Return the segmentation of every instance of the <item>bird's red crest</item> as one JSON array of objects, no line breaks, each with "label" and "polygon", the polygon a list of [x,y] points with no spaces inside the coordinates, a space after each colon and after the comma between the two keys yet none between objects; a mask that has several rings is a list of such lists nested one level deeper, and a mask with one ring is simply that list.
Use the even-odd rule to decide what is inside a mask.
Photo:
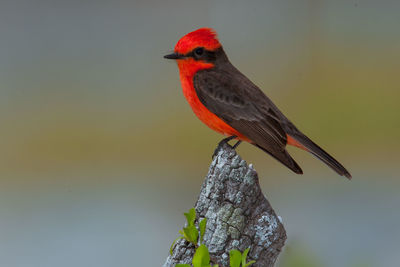
[{"label": "bird's red crest", "polygon": [[182,37],[177,43],[175,47],[175,51],[181,54],[185,54],[191,51],[197,47],[203,47],[208,50],[214,50],[220,47],[221,45],[218,40],[216,32],[210,28],[201,28],[197,30],[189,33]]}]

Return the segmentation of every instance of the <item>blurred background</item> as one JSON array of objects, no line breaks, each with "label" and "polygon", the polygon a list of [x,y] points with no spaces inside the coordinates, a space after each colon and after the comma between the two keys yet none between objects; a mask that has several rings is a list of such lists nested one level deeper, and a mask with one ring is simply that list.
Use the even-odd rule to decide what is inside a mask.
[{"label": "blurred background", "polygon": [[204,26],[215,28],[232,63],[260,87],[300,129],[342,162],[353,174],[352,182],[339,176],[313,157],[294,148],[289,150],[303,169],[304,175],[298,176],[261,151],[248,144],[241,145],[237,152],[257,169],[263,190],[275,210],[282,218],[288,234],[287,244],[279,262],[280,267],[301,266],[397,266],[400,259],[400,181],[398,173],[400,124],[400,2],[363,0],[294,1],[103,1],[1,0],[0,8],[0,266],[14,267],[91,266],[161,266],[184,221],[183,213],[193,206],[211,161],[211,155],[221,136],[205,127],[194,115],[182,95],[176,64],[162,58],[171,51],[180,37],[191,31]]}]

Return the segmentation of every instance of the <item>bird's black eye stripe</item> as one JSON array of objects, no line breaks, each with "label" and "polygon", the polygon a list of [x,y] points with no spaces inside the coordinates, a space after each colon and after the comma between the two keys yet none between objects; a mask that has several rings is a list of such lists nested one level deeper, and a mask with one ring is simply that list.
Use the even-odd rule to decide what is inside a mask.
[{"label": "bird's black eye stripe", "polygon": [[216,56],[215,51],[211,51],[207,50],[203,47],[198,47],[194,49],[189,53],[185,55],[188,57],[191,57],[195,59],[196,60],[202,60],[208,62],[212,62],[216,60]]},{"label": "bird's black eye stripe", "polygon": [[198,56],[202,56],[204,52],[204,48],[203,47],[199,47],[194,50],[194,54]]}]

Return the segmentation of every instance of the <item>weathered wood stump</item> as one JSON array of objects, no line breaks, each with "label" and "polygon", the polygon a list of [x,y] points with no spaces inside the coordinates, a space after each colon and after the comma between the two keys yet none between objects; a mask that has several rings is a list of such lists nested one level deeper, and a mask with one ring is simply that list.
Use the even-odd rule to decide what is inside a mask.
[{"label": "weathered wood stump", "polygon": [[[229,266],[229,250],[236,249],[243,251],[249,247],[248,260],[256,260],[254,267],[265,267],[274,265],[286,239],[286,233],[281,221],[264,196],[259,185],[258,176],[252,165],[248,165],[229,145],[225,144],[219,150],[217,155],[211,163],[208,174],[202,186],[195,208],[199,218],[207,218],[207,224],[203,242],[209,249],[212,262],[221,266]],[[173,252],[166,260],[164,267],[174,266],[178,263],[191,263],[195,250],[194,246],[181,238],[174,246]]]}]

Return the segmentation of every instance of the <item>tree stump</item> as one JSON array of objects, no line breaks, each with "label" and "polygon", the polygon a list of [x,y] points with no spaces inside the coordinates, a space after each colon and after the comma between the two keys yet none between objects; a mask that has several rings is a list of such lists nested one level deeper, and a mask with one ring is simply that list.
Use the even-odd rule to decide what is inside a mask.
[{"label": "tree stump", "polygon": [[[274,265],[286,239],[286,232],[279,217],[275,213],[271,206],[263,194],[259,185],[258,176],[252,165],[248,165],[228,144],[224,144],[219,149],[210,166],[208,174],[202,185],[200,194],[195,207],[198,224],[199,219],[208,218],[203,243],[208,247],[212,263],[220,266],[229,266],[229,250],[236,249],[243,251],[249,247],[248,261],[255,260],[253,267],[265,267]],[[172,254],[168,257],[163,267],[171,267],[179,263],[191,263],[195,250],[194,246],[185,240],[181,239],[174,245]]]}]

